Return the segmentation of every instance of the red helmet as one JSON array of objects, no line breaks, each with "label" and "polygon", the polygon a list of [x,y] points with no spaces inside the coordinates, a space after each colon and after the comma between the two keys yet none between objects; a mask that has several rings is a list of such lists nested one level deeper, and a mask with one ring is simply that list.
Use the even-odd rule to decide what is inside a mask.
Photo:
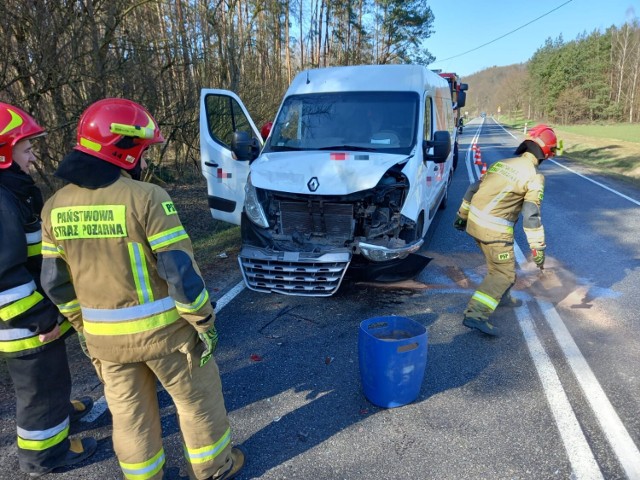
[{"label": "red helmet", "polygon": [[46,134],[44,129],[36,123],[36,122],[29,114],[18,108],[8,104],[0,102],[0,169],[7,169],[13,162],[12,154],[14,146],[21,140],[33,138]]},{"label": "red helmet", "polygon": [[534,142],[540,146],[545,157],[545,159],[555,156],[558,142],[557,138],[553,130],[548,125],[540,124],[530,129],[526,138],[526,139]]},{"label": "red helmet", "polygon": [[165,142],[155,120],[145,108],[134,102],[126,99],[112,98],[107,98],[94,103],[85,110],[80,119],[77,131],[77,144],[75,149],[99,158],[127,170],[134,168],[140,159],[144,151],[152,144]]}]

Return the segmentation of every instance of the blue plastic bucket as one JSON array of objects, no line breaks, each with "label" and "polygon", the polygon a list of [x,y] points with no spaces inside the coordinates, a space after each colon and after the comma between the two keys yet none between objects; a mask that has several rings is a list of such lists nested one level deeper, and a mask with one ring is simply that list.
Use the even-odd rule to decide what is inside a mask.
[{"label": "blue plastic bucket", "polygon": [[423,381],[427,358],[427,330],[423,325],[406,317],[389,316],[372,318],[361,322],[358,341],[359,364],[364,395],[372,403],[383,408],[392,408],[402,406],[412,402],[417,398]]}]

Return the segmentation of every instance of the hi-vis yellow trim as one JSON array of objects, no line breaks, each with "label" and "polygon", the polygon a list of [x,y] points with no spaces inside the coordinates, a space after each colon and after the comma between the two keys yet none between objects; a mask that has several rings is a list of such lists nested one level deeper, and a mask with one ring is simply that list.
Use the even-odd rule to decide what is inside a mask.
[{"label": "hi-vis yellow trim", "polygon": [[150,284],[146,260],[142,246],[140,243],[133,242],[128,244],[129,253],[131,266],[139,302],[141,304],[150,303],[154,301],[153,293]]},{"label": "hi-vis yellow trim", "polygon": [[100,151],[102,147],[99,143],[95,142],[92,141],[86,138],[80,138],[80,145],[84,147],[93,151],[98,152]]},{"label": "hi-vis yellow trim", "polygon": [[472,297],[472,300],[475,300],[491,309],[492,311],[495,310],[498,304],[498,301],[486,294],[477,290]]},{"label": "hi-vis yellow trim", "polygon": [[184,448],[186,459],[192,464],[204,463],[213,460],[223,449],[229,445],[231,438],[230,428],[228,428],[221,438],[213,444],[204,447],[193,449],[188,448],[185,444]]},{"label": "hi-vis yellow trim", "polygon": [[88,205],[56,208],[52,210],[51,215],[52,228],[54,237],[59,240],[127,237],[126,220],[126,205]]},{"label": "hi-vis yellow trim", "polygon": [[163,201],[162,206],[166,214],[166,215],[170,215],[177,214],[177,210],[176,210],[173,202],[164,202]]},{"label": "hi-vis yellow trim", "polygon": [[36,244],[28,245],[27,248],[27,256],[30,257],[36,256],[41,254],[42,252],[42,243],[38,243]]},{"label": "hi-vis yellow trim", "polygon": [[23,118],[19,114],[8,108],[7,109],[11,116],[11,119],[7,125],[0,133],[0,135],[4,134],[18,127],[24,123]]},{"label": "hi-vis yellow trim", "polygon": [[469,219],[473,222],[480,226],[502,233],[513,234],[513,227],[503,223],[503,219],[502,219],[471,210],[469,215]]},{"label": "hi-vis yellow trim", "polygon": [[0,319],[7,321],[27,311],[41,301],[43,297],[38,291],[34,291],[33,293],[0,309]]},{"label": "hi-vis yellow trim", "polygon": [[179,226],[159,233],[148,238],[149,243],[153,251],[163,247],[177,242],[189,238],[186,232],[182,226]]},{"label": "hi-vis yellow trim", "polygon": [[79,301],[75,299],[71,301],[63,304],[60,304],[56,305],[59,310],[63,315],[67,315],[80,311],[81,307]]},{"label": "hi-vis yellow trim", "polygon": [[131,125],[118,123],[111,123],[110,127],[110,131],[117,134],[136,138],[149,139],[153,139],[155,135],[155,126],[152,121],[151,121],[148,127],[143,127],[135,125]]},{"label": "hi-vis yellow trim", "polygon": [[17,441],[18,447],[25,450],[42,451],[52,447],[58,444],[68,437],[69,427],[67,427],[54,436],[45,440],[29,440],[22,438],[19,435]]},{"label": "hi-vis yellow trim", "polygon": [[135,334],[148,331],[174,323],[180,316],[176,308],[142,319],[123,322],[95,322],[83,318],[84,330],[87,334],[98,336]]},{"label": "hi-vis yellow trim", "polygon": [[130,480],[145,480],[151,478],[161,470],[165,462],[165,454],[163,449],[162,449],[148,461],[137,463],[131,463],[119,462],[122,470],[126,478]]},{"label": "hi-vis yellow trim", "polygon": [[186,304],[180,303],[176,301],[175,303],[177,308],[179,312],[189,313],[193,313],[197,311],[204,305],[209,301],[209,296],[208,292],[205,288],[194,301],[190,304]]},{"label": "hi-vis yellow trim", "polygon": [[47,258],[55,257],[59,257],[60,253],[56,245],[45,242],[42,242],[42,253],[44,257],[49,257]]},{"label": "hi-vis yellow trim", "polygon": [[[38,335],[34,333],[34,336],[22,339],[5,341],[0,342],[0,352],[5,353],[12,353],[25,351],[39,347],[50,342],[41,342]],[[66,320],[60,326],[61,337],[71,328],[71,324]]]}]

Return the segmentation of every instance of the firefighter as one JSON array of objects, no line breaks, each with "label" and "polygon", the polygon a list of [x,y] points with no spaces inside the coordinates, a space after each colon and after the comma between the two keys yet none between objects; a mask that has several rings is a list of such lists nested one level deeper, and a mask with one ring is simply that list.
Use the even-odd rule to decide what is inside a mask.
[{"label": "firefighter", "polygon": [[541,162],[556,155],[557,141],[556,134],[549,126],[542,124],[531,129],[526,138],[515,150],[517,157],[494,163],[485,176],[470,186],[465,194],[454,223],[456,230],[465,231],[475,239],[485,257],[488,273],[470,300],[464,313],[463,323],[466,327],[479,330],[485,334],[495,336],[499,335],[499,329],[489,321],[489,317],[497,306],[519,306],[523,302],[510,296],[510,290],[516,280],[513,229],[521,212],[523,217],[523,226],[535,264],[542,270],[545,259],[545,236],[540,209],[544,191],[544,176],[537,171]]},{"label": "firefighter", "polygon": [[56,468],[77,464],[93,454],[98,444],[93,438],[68,439],[69,424],[88,414],[93,404],[89,396],[70,402],[71,380],[64,339],[74,332],[71,326],[59,313],[54,304],[44,295],[40,286],[40,271],[42,262],[40,216],[43,202],[42,195],[29,173],[30,166],[36,160],[32,150],[31,140],[46,133],[32,117],[17,107],[0,102],[0,243],[0,356],[5,357],[15,390],[18,457],[20,469],[34,477],[38,477]]},{"label": "firefighter", "polygon": [[114,449],[125,478],[139,480],[162,479],[165,460],[156,385],[158,379],[175,402],[190,479],[233,479],[244,465],[244,452],[238,447],[232,447],[231,434],[223,397],[218,367],[212,355],[217,343],[214,308],[193,256],[192,246],[169,195],[159,186],[139,181],[141,172],[146,165],[143,156],[149,145],[165,142],[156,121],[144,107],[127,99],[107,98],[90,105],[81,116],[77,131],[77,145],[60,163],[55,175],[69,183],[47,201],[43,210],[43,286],[59,309],[84,336],[89,354],[104,385],[105,397],[112,415]]}]

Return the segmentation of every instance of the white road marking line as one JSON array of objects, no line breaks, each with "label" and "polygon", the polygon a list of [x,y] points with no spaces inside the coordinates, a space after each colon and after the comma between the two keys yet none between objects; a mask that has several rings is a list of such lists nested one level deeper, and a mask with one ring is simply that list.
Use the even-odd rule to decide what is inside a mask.
[{"label": "white road marking line", "polygon": [[497,125],[501,127],[504,131],[510,135],[515,139],[518,140],[517,137],[507,130],[504,127],[501,123],[496,122]]},{"label": "white road marking line", "polygon": [[216,308],[215,312],[218,313],[238,295],[245,287],[244,281],[242,280],[218,300],[216,302]]},{"label": "white road marking line", "polygon": [[480,172],[478,166],[474,164],[475,159],[472,154],[472,148],[473,144],[477,143],[484,121],[483,121],[478,128],[467,150],[466,161],[467,171],[470,184],[474,183],[475,179],[473,173],[475,169],[475,176],[479,178]]},{"label": "white road marking line", "polygon": [[617,191],[603,184],[585,176],[566,166],[554,160],[550,159],[549,161],[560,167],[561,167],[582,178],[594,184],[599,186],[604,189],[609,191],[639,206],[640,206],[640,202]]},{"label": "white road marking line", "polygon": [[559,315],[551,303],[543,300],[537,299],[539,305],[560,346],[602,429],[615,454],[629,479],[640,480],[640,451],[635,444],[595,376]]},{"label": "white road marking line", "polygon": [[108,408],[107,403],[104,397],[104,395],[94,402],[92,409],[89,414],[79,420],[79,422],[87,423],[91,423],[100,417]]},{"label": "white road marking line", "polygon": [[600,479],[604,478],[595,459],[563,388],[556,371],[537,335],[535,329],[528,306],[525,302],[522,306],[514,309],[521,329],[532,359],[542,385],[549,406],[555,421],[570,462],[573,472],[572,478],[581,479]]},{"label": "white road marking line", "polygon": [[[535,298],[545,319],[552,331],[568,363],[604,433],[619,462],[630,480],[640,480],[640,452],[625,427],[595,376],[554,306],[549,302],[542,299]],[[527,265],[527,261],[520,247],[514,241],[514,249],[517,261],[521,268]]]}]

